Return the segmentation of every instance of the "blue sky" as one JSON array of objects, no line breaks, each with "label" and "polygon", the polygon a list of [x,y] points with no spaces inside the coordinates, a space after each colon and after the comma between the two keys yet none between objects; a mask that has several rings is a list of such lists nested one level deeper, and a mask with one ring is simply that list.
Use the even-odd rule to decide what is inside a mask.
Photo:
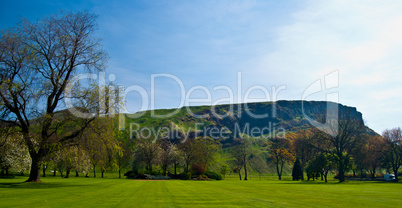
[{"label": "blue sky", "polygon": [[[0,1],[0,29],[15,26],[21,16],[33,21],[43,16],[63,10],[72,11],[88,10],[99,15],[97,36],[103,39],[102,43],[110,58],[107,74],[114,74],[116,78],[115,82],[125,87],[136,86],[143,89],[147,94],[148,105],[141,108],[174,108],[183,105],[204,105],[230,102],[228,88],[233,92],[233,101],[238,102],[285,100],[298,100],[304,98],[311,100],[326,100],[329,95],[337,95],[332,100],[355,107],[362,112],[367,125],[379,133],[385,129],[401,126],[402,110],[402,60],[402,1],[212,1],[64,1],[51,0],[47,1]],[[143,99],[140,94],[133,91],[127,95],[127,111],[132,113],[140,110]],[[317,80],[321,80],[322,91],[307,97],[302,97],[313,83],[317,84]],[[178,80],[163,76],[156,78],[153,92],[151,88],[151,77],[158,74],[170,74]],[[206,91],[210,92],[211,99],[206,101],[193,99],[209,98]],[[151,95],[155,102],[151,106]],[[263,95],[265,89],[268,97]],[[179,89],[181,83],[184,90]]]}]

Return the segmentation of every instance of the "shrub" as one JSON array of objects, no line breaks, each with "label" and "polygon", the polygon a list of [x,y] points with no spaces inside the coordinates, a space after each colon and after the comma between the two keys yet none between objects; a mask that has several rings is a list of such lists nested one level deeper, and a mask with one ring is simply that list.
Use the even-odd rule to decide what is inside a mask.
[{"label": "shrub", "polygon": [[[354,178],[353,175],[354,174],[344,174],[345,178],[346,179],[350,178]],[[334,179],[339,179],[339,173],[337,173],[334,177]]]},{"label": "shrub", "polygon": [[204,165],[200,164],[193,164],[191,167],[191,171],[192,175],[199,175],[203,174],[206,170],[206,167]]},{"label": "shrub", "polygon": [[8,175],[0,175],[0,178],[5,179],[11,179],[15,178],[15,176],[10,174]]},{"label": "shrub", "polygon": [[374,178],[379,178],[383,179],[384,178],[384,174],[382,173],[380,174],[376,174],[375,173]]},{"label": "shrub", "polygon": [[205,175],[200,175],[196,178],[193,178],[193,180],[197,180],[204,181],[211,180]]},{"label": "shrub", "polygon": [[130,171],[125,172],[124,175],[125,176],[129,176],[134,174],[134,171],[130,170]]},{"label": "shrub", "polygon": [[124,173],[124,176],[128,177],[126,178],[128,179],[132,179],[136,178],[137,174],[133,171],[126,171],[128,172]]},{"label": "shrub", "polygon": [[177,175],[177,178],[183,180],[187,180],[191,179],[191,173],[181,173]]},{"label": "shrub", "polygon": [[[152,172],[150,171],[144,171],[145,174],[152,175],[162,175],[157,171],[153,170]],[[139,172],[140,172],[140,171],[139,170]]]},{"label": "shrub", "polygon": [[147,179],[147,175],[145,174],[139,174],[135,176],[135,179]]},{"label": "shrub", "polygon": [[187,172],[186,176],[187,174],[187,176],[186,180],[190,180],[191,178],[191,172]]},{"label": "shrub", "polygon": [[207,170],[209,171],[207,171],[202,175],[206,175],[208,178],[218,180],[222,180],[222,175],[219,174],[215,172],[211,171]]},{"label": "shrub", "polygon": [[155,180],[169,180],[172,179],[168,176],[158,175],[149,175],[145,174],[146,178],[144,179]]}]

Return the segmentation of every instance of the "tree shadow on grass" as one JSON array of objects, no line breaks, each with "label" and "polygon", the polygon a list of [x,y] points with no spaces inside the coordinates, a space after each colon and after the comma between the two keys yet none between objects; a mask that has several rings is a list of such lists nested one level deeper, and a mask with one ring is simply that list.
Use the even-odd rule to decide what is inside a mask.
[{"label": "tree shadow on grass", "polygon": [[284,182],[280,184],[285,184],[304,185],[338,185],[342,184],[349,185],[357,185],[374,184],[372,183],[379,184],[402,184],[402,183],[393,182],[385,181],[367,181],[347,180],[344,182],[335,181],[333,180],[326,182],[319,180],[314,181],[310,180],[311,181],[305,180],[303,181],[294,181]]},{"label": "tree shadow on grass", "polygon": [[45,189],[71,187],[78,187],[89,186],[86,184],[78,184],[74,183],[68,184],[70,183],[52,182],[49,183],[45,182],[38,182],[40,183],[34,182],[0,182],[0,189],[6,188],[19,189]]}]

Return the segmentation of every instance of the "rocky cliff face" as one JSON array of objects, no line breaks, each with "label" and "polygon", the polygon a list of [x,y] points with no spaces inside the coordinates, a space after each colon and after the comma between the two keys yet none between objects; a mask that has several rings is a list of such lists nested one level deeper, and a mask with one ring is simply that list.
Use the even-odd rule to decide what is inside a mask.
[{"label": "rocky cliff face", "polygon": [[[182,107],[176,114],[165,118],[153,118],[150,111],[144,113],[144,115],[136,119],[129,120],[135,123],[137,132],[142,128],[151,128],[156,132],[155,128],[162,129],[160,128],[170,129],[169,133],[161,136],[174,140],[189,137],[208,136],[212,138],[219,139],[223,143],[230,143],[233,139],[246,135],[254,137],[260,137],[281,136],[287,132],[293,132],[312,127],[311,120],[325,120],[327,117],[332,118],[336,115],[340,118],[347,116],[352,117],[362,122],[362,114],[355,108],[332,102],[318,101],[279,101],[275,102],[248,103],[213,106]],[[164,115],[174,110],[155,110],[153,113],[157,115]]]}]

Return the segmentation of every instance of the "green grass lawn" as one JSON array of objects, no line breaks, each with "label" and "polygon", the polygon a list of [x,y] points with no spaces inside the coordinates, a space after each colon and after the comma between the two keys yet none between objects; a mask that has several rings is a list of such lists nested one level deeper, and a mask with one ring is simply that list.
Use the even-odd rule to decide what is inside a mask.
[{"label": "green grass lawn", "polygon": [[340,184],[335,181],[331,181],[327,184],[320,181],[312,182],[291,181],[287,176],[284,181],[279,181],[273,176],[264,177],[260,181],[257,176],[247,181],[238,181],[236,176],[227,177],[227,180],[219,181],[182,181],[178,180],[164,181],[145,181],[118,179],[111,175],[106,178],[96,178],[72,177],[68,179],[50,176],[42,179],[45,183],[22,183],[27,177],[17,177],[13,179],[0,179],[0,207],[128,207],[402,207],[402,183],[361,182],[348,182]]}]

